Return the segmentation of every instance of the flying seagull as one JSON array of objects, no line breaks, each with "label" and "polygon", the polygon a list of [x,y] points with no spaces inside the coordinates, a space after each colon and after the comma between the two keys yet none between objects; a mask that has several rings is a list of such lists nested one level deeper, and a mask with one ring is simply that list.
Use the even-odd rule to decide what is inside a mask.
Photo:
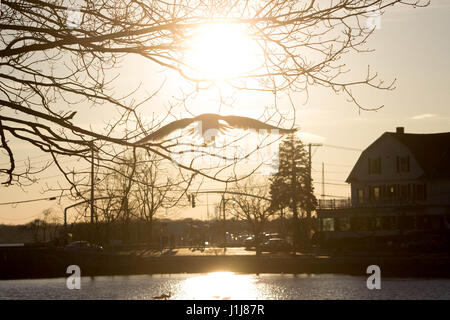
[{"label": "flying seagull", "polygon": [[[186,118],[174,121],[164,126],[140,140],[136,142],[137,145],[141,145],[153,141],[159,141],[173,132],[178,129],[182,129],[195,122],[199,122],[200,129],[198,133],[204,137],[207,132],[211,130],[217,134],[217,132],[223,133],[230,129],[238,128],[242,129],[269,130],[267,131],[277,130],[277,134],[287,134],[295,132],[298,129],[286,129],[273,126],[252,118],[231,115],[227,116],[223,116],[218,114],[212,114],[204,114],[191,118]],[[188,132],[192,134],[196,131],[192,129]],[[214,134],[211,138],[214,140]]]}]

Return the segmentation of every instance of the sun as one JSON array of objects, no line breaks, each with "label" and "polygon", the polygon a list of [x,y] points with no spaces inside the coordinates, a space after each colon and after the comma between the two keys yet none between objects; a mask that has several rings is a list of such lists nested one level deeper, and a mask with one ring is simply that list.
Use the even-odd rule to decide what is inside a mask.
[{"label": "sun", "polygon": [[213,23],[199,27],[190,41],[187,52],[185,61],[188,66],[188,71],[190,75],[198,79],[216,81],[224,81],[246,76],[258,68],[258,47],[257,42],[250,37],[242,25],[219,23]]}]

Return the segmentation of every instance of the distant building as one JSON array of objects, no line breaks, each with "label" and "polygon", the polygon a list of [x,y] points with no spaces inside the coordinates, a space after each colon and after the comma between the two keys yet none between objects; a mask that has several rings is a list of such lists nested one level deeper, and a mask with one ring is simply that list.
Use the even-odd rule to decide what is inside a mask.
[{"label": "distant building", "polygon": [[394,132],[386,132],[362,152],[346,181],[351,184],[351,201],[334,200],[322,202],[318,211],[324,239],[346,239],[365,238],[369,241],[387,242],[404,241],[400,239],[419,234],[440,235],[448,233],[450,221],[450,132],[434,134],[410,134],[404,132],[404,128],[400,127]]}]

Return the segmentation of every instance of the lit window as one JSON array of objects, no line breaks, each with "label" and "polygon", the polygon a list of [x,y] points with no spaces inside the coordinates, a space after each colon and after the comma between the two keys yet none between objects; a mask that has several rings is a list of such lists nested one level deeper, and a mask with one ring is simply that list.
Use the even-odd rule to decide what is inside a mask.
[{"label": "lit window", "polygon": [[377,187],[372,187],[372,200],[375,201],[379,201],[380,199],[380,187],[376,186]]},{"label": "lit window", "polygon": [[323,225],[321,226],[323,227],[323,231],[334,231],[334,219],[332,218],[326,218],[322,219],[322,221]]},{"label": "lit window", "polygon": [[358,189],[357,192],[358,203],[363,203],[364,201],[364,190],[362,189]]},{"label": "lit window", "polygon": [[374,221],[375,221],[375,225],[374,225],[372,230],[382,230],[382,221],[383,223],[382,217],[376,217]]}]

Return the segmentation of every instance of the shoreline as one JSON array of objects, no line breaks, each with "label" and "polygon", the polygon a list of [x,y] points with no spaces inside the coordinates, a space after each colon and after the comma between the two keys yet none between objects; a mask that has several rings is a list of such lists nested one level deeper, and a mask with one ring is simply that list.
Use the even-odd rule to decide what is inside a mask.
[{"label": "shoreline", "polygon": [[378,265],[383,276],[389,277],[416,278],[450,278],[450,254],[436,256],[429,255],[413,256],[315,256],[301,255],[293,256],[265,255],[259,256],[253,255],[177,256],[144,257],[134,254],[103,253],[83,252],[69,252],[64,250],[51,248],[0,249],[0,280],[50,278],[67,277],[66,269],[70,265],[76,265],[80,267],[82,276],[134,275],[153,274],[204,273],[222,271],[250,274],[342,274],[358,276],[367,276],[366,270],[369,265]]}]

